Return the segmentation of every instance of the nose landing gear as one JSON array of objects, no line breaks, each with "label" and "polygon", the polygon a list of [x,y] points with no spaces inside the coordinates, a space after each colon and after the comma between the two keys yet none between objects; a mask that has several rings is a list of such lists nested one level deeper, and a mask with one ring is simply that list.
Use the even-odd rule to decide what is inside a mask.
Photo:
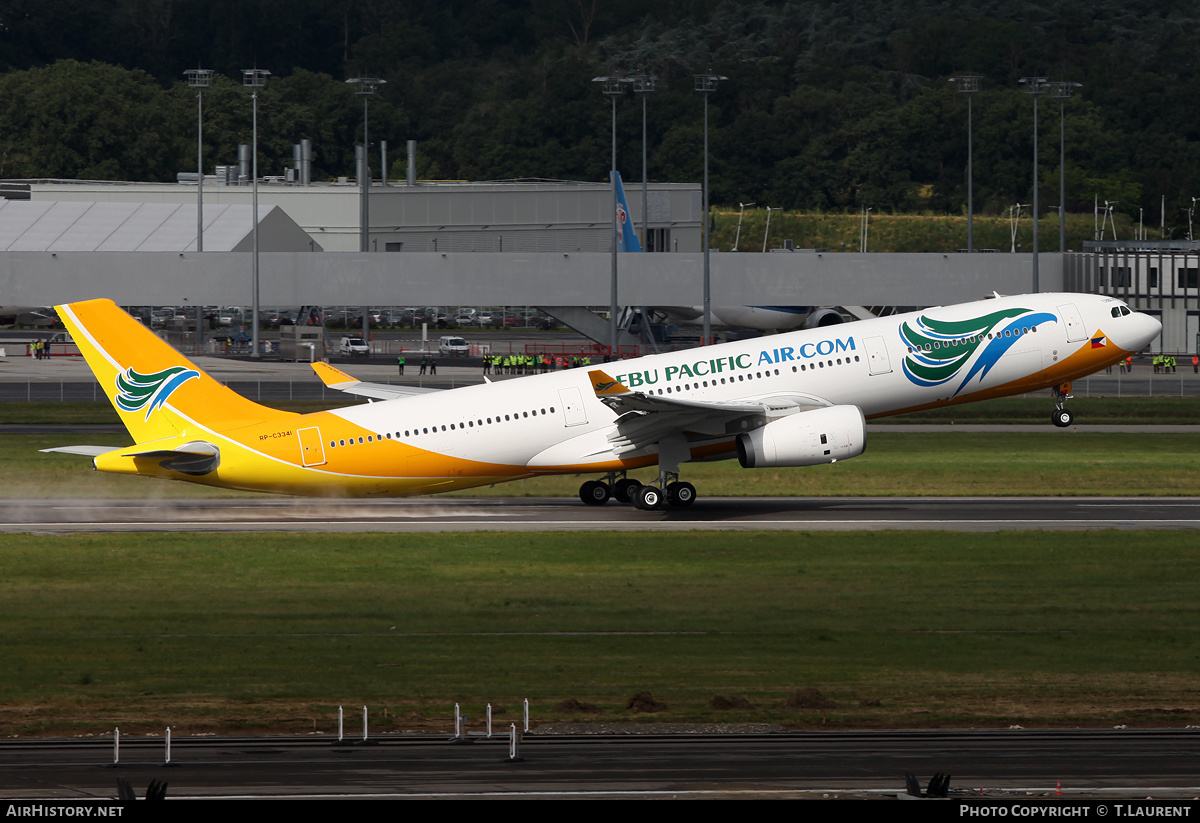
[{"label": "nose landing gear", "polygon": [[1056,427],[1065,428],[1070,426],[1073,421],[1073,415],[1065,406],[1065,402],[1073,397],[1070,393],[1071,383],[1065,383],[1052,388],[1056,404],[1056,408],[1052,415],[1052,422]]}]

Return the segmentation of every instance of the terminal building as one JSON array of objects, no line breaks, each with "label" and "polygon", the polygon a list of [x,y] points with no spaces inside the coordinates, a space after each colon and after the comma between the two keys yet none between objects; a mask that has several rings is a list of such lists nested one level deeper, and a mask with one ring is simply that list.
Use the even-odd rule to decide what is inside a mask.
[{"label": "terminal building", "polygon": [[[372,252],[607,252],[611,247],[612,188],[607,182],[512,181],[473,183],[448,182],[371,185],[368,206],[368,250]],[[338,252],[362,251],[362,190],[350,182],[301,185],[272,180],[258,186],[259,203],[278,207],[309,235],[315,248]],[[650,183],[647,192],[646,251],[695,252],[701,248],[702,192],[697,184]],[[172,184],[59,181],[28,181],[28,196],[32,202],[62,201],[125,204],[171,204],[190,208],[194,225],[197,195],[194,173],[187,184]],[[224,206],[252,206],[251,185],[217,185],[225,176],[207,176],[202,194],[206,228],[216,219],[217,209]],[[638,229],[642,229],[641,184],[626,184],[629,207]]]},{"label": "terminal building", "polygon": [[[263,305],[497,305],[608,306],[612,195],[607,182],[377,183],[370,188],[368,254],[362,254],[362,192],[349,181],[299,186],[280,179],[259,184],[260,234],[265,237]],[[112,183],[43,180],[0,183],[0,202],[50,213],[88,215],[94,236],[100,227],[153,223],[154,206],[164,213],[165,243],[67,245],[51,231],[18,230],[24,217],[0,217],[0,304],[47,305],[86,296],[110,296],[125,305],[249,304],[243,260],[252,193],[249,185],[220,185],[208,179],[204,187],[205,259],[194,254],[197,189],[192,181],[174,184]],[[1031,254],[713,253],[712,305],[929,306],[1033,290]],[[1151,349],[1180,355],[1200,350],[1200,242],[1088,242],[1083,252],[1039,254],[1039,290],[1111,294],[1161,319],[1164,331]],[[649,184],[647,195],[647,250],[669,254],[623,255],[620,274],[621,306],[694,306],[702,304],[702,193],[699,184]],[[640,229],[642,213],[640,184],[626,185],[631,221]],[[82,216],[74,236],[86,236]]]},{"label": "terminal building", "polygon": [[1176,354],[1200,352],[1200,241],[1116,241],[1085,241],[1085,252],[1066,255],[1064,262],[1064,286],[1066,290],[1112,295],[1126,301],[1131,308],[1157,317],[1163,323],[1163,332],[1159,340],[1152,344],[1152,351]]}]

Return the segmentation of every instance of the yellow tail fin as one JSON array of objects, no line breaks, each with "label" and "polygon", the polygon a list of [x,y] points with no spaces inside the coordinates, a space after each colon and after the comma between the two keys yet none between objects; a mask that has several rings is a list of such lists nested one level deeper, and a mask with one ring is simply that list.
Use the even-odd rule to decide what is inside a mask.
[{"label": "yellow tail fin", "polygon": [[237,394],[205,373],[110,300],[98,299],[57,306],[58,313],[129,432],[138,444],[180,436],[197,438],[206,430],[226,430],[293,414],[262,406]]}]

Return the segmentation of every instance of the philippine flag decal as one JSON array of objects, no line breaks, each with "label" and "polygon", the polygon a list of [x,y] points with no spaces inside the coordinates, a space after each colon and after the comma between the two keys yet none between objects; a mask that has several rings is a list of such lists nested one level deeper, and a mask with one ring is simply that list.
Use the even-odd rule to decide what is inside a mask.
[{"label": "philippine flag decal", "polygon": [[1099,330],[1091,337],[1091,349],[1105,348],[1107,345],[1107,337]]}]

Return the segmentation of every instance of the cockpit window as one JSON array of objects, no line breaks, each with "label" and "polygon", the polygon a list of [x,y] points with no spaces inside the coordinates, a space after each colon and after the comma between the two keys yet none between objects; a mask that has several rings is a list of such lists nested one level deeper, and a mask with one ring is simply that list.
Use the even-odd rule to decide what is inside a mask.
[{"label": "cockpit window", "polygon": [[1111,311],[1111,316],[1115,318],[1128,315],[1132,313],[1128,307],[1124,306],[1114,306]]}]

